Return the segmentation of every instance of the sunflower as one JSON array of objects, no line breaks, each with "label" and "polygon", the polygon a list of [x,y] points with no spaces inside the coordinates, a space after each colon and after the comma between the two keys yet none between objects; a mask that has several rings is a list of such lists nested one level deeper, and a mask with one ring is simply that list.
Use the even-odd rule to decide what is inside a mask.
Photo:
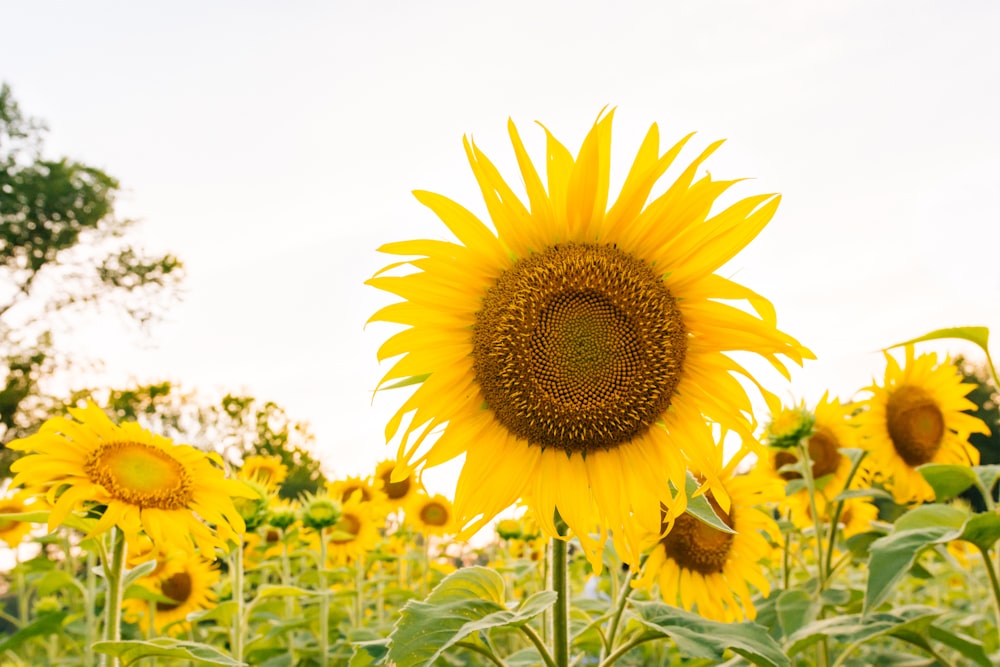
[{"label": "sunflower", "polygon": [[33,526],[31,522],[6,519],[2,515],[25,513],[32,510],[32,500],[35,495],[25,489],[7,493],[0,500],[0,540],[12,549],[16,548],[31,531]]},{"label": "sunflower", "polygon": [[[402,428],[397,461],[418,471],[466,455],[454,497],[456,516],[466,538],[519,498],[530,499],[547,535],[556,536],[555,511],[582,542],[590,560],[599,568],[602,536],[621,527],[632,515],[654,531],[660,524],[659,506],[667,505],[669,519],[684,513],[685,459],[706,462],[712,453],[690,449],[686,432],[707,419],[752,438],[751,400],[736,375],[757,383],[728,353],[749,352],[761,355],[787,376],[779,354],[799,364],[812,353],[777,329],[773,306],[753,291],[714,273],[759,233],[775,213],[780,197],[770,194],[752,196],[715,211],[717,198],[737,182],[696,175],[721,142],[713,143],[688,165],[662,195],[647,203],[656,184],[691,137],[687,136],[661,155],[656,124],[647,133],[615,203],[608,207],[612,116],[600,116],[575,157],[546,130],[547,183],[543,183],[512,122],[508,128],[527,195],[527,205],[515,195],[489,159],[470,141],[463,142],[492,225],[442,195],[421,191],[414,194],[441,219],[458,241],[414,240],[383,245],[381,252],[409,257],[382,270],[367,283],[404,299],[379,310],[371,319],[405,326],[379,348],[379,360],[399,357],[378,386],[418,385],[386,425],[388,441]],[[770,405],[777,400],[757,385]]]},{"label": "sunflower", "polygon": [[189,613],[213,607],[217,599],[214,587],[219,581],[220,575],[212,560],[191,553],[177,552],[172,556],[165,574],[145,577],[137,583],[148,591],[168,598],[172,601],[161,600],[154,602],[138,598],[128,598],[122,602],[126,620],[139,624],[145,633],[149,634],[151,617],[156,634],[167,633],[178,635],[188,630],[189,624],[186,620]]},{"label": "sunflower", "polygon": [[[841,450],[858,447],[856,428],[850,422],[851,406],[825,394],[813,412],[801,407],[783,409],[771,424],[791,421],[787,414],[809,414],[805,421],[810,425],[796,439],[796,443],[805,439],[811,465],[811,475],[817,483],[818,493],[823,495],[825,500],[831,500],[845,489],[853,462]],[[773,471],[786,482],[802,479],[802,474],[793,470],[781,470],[784,466],[798,463],[798,450],[792,447],[778,448],[769,449]],[[789,505],[808,506],[808,489],[802,488],[788,496]],[[768,442],[772,440],[769,427]]]},{"label": "sunflower", "polygon": [[406,515],[408,521],[416,531],[426,536],[434,535],[441,536],[455,532],[453,520],[454,516],[453,507],[449,499],[440,494],[431,495],[420,493],[410,501]]},{"label": "sunflower", "polygon": [[[711,471],[719,480],[729,499],[729,509],[724,511],[713,489],[706,491],[705,496],[717,515],[735,532],[727,533],[706,524],[688,513],[678,517],[669,533],[656,542],[633,586],[649,590],[656,583],[665,602],[698,612],[703,617],[724,622],[754,620],[756,613],[748,583],[752,585],[766,597],[771,589],[759,563],[773,552],[767,536],[776,541],[780,534],[777,525],[762,505],[776,501],[782,494],[781,483],[772,476],[760,474],[759,469],[739,476],[733,472],[748,450],[744,450],[723,467],[721,446]],[[693,470],[697,477],[704,478],[706,470]]]},{"label": "sunflower", "polygon": [[368,477],[363,478],[359,476],[350,476],[327,483],[327,489],[331,497],[337,498],[344,502],[350,499],[351,495],[358,494],[361,502],[385,503],[387,496],[383,488],[388,483],[380,477],[376,477],[378,484],[373,483],[372,478]]},{"label": "sunflower", "polygon": [[[390,505],[396,508],[405,507],[409,502],[419,491],[419,484],[406,466],[399,466],[397,461],[391,460],[385,460],[378,464],[375,471],[376,489],[382,493]],[[402,473],[395,473],[398,467]]]},{"label": "sunflower", "polygon": [[153,434],[132,422],[115,425],[96,404],[88,402],[85,408],[68,408],[77,422],[60,416],[47,420],[37,434],[10,442],[11,449],[33,452],[15,461],[10,468],[16,475],[12,484],[45,487],[53,504],[47,528],[52,531],[75,509],[86,508],[100,513],[100,517],[88,537],[108,531],[113,525],[121,529],[128,543],[138,548],[140,531],[144,532],[158,548],[173,545],[199,549],[204,554],[213,554],[216,547],[227,549],[227,540],[244,531],[244,523],[233,504],[232,496],[247,496],[244,483],[225,479],[218,454],[207,454],[187,445],[176,445],[169,439]]},{"label": "sunflower", "polygon": [[972,433],[989,434],[989,429],[981,420],[965,412],[977,408],[966,396],[976,386],[963,382],[960,371],[947,360],[939,364],[935,352],[916,356],[912,344],[905,347],[905,361],[902,367],[890,353],[885,353],[887,365],[883,384],[866,388],[872,395],[862,404],[865,409],[856,418],[863,440],[863,445],[870,453],[871,467],[883,475],[897,503],[931,501],[935,499],[934,491],[918,471],[919,466],[929,463],[976,465],[979,461],[979,453],[967,440]]},{"label": "sunflower", "polygon": [[239,479],[255,482],[269,491],[277,491],[288,475],[288,468],[282,461],[281,457],[276,455],[251,455],[246,457],[238,473]]},{"label": "sunflower", "polygon": [[360,502],[355,495],[342,505],[342,513],[338,522],[322,534],[326,540],[328,557],[332,564],[341,566],[355,561],[374,549],[379,540],[378,528],[373,517],[371,505]]}]

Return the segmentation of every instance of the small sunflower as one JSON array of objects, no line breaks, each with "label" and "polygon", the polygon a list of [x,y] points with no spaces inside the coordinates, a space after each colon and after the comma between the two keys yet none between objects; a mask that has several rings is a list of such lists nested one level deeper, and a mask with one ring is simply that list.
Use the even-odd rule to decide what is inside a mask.
[{"label": "small sunflower", "polygon": [[[829,501],[845,489],[852,466],[850,459],[841,450],[858,447],[856,428],[850,423],[851,405],[842,403],[837,399],[824,395],[812,413],[800,407],[783,410],[781,414],[808,412],[809,429],[797,435],[799,440],[806,439],[812,477],[818,482],[819,492]],[[784,481],[800,480],[803,475],[793,470],[780,470],[785,466],[799,462],[797,452],[794,447],[771,450],[773,469]],[[805,497],[809,491],[802,489],[792,495]],[[779,413],[778,420],[783,419]]]},{"label": "small sunflower", "polygon": [[856,418],[865,448],[870,452],[870,467],[883,475],[897,503],[931,501],[935,499],[934,491],[918,471],[919,466],[929,463],[976,465],[979,461],[979,452],[967,441],[972,433],[989,434],[988,427],[979,419],[965,412],[977,406],[965,397],[975,386],[963,382],[961,373],[947,359],[940,364],[935,352],[916,356],[912,344],[905,347],[905,360],[902,367],[890,353],[885,353],[887,365],[883,384],[866,388],[872,395],[861,405],[865,408]]},{"label": "small sunflower", "polygon": [[354,562],[375,548],[380,538],[379,531],[372,514],[371,506],[360,502],[356,496],[342,504],[342,513],[338,522],[323,533],[323,538],[326,539],[328,557],[332,564],[341,566]]},{"label": "small sunflower", "polygon": [[[736,375],[757,383],[729,354],[736,352],[758,353],[787,375],[779,355],[798,363],[812,354],[777,328],[773,306],[757,293],[714,273],[756,236],[777,211],[778,195],[755,195],[716,211],[717,198],[738,181],[714,181],[701,167],[722,142],[707,147],[660,196],[648,202],[655,186],[690,138],[690,134],[661,155],[657,126],[648,131],[615,203],[609,207],[612,113],[599,117],[576,157],[547,131],[546,184],[536,170],[513,123],[508,126],[528,201],[518,198],[490,160],[469,140],[464,147],[484,198],[491,226],[452,200],[431,192],[415,192],[417,199],[433,211],[458,241],[416,240],[387,244],[380,251],[409,258],[388,266],[367,283],[404,299],[379,310],[371,319],[405,326],[379,348],[379,360],[399,357],[379,384],[418,384],[386,426],[388,441],[402,429],[397,462],[416,471],[465,455],[453,502],[463,538],[472,534],[521,497],[532,505],[547,536],[556,536],[556,510],[581,542],[593,566],[600,568],[602,537],[637,519],[655,533],[660,524],[659,506],[666,504],[670,518],[683,514],[686,460],[707,461],[712,453],[690,448],[687,432],[707,419],[752,438],[751,401]],[[771,404],[776,399],[757,385]],[[749,311],[726,301],[749,304]],[[440,435],[425,448],[425,438]]]},{"label": "small sunflower", "polygon": [[274,455],[251,455],[246,457],[237,475],[241,479],[257,483],[269,491],[276,492],[287,477],[288,468],[283,462],[280,456]]},{"label": "small sunflower", "polygon": [[350,476],[327,483],[327,488],[330,496],[337,498],[344,502],[350,499],[352,495],[357,494],[362,502],[384,503],[388,498],[383,488],[387,482],[380,477],[376,477],[378,484],[373,483],[372,478],[368,477],[363,478],[359,476]]},{"label": "small sunflower", "polygon": [[[765,596],[769,595],[770,585],[759,563],[773,552],[768,537],[775,540],[780,535],[777,525],[762,505],[775,501],[782,495],[781,484],[772,477],[752,473],[735,476],[734,471],[744,454],[737,455],[723,468],[720,447],[713,473],[720,481],[729,498],[729,511],[724,510],[711,489],[704,494],[718,516],[735,532],[723,532],[688,514],[678,517],[670,531],[654,545],[634,587],[649,589],[656,583],[665,602],[698,612],[703,617],[724,622],[734,622],[755,618],[756,612],[748,584],[752,584]],[[704,478],[704,469],[695,475]]]},{"label": "small sunflower", "polygon": [[35,495],[25,489],[12,492],[8,491],[0,501],[0,540],[12,549],[16,548],[31,531],[34,525],[29,522],[2,518],[6,514],[19,514],[33,510],[32,501]]},{"label": "small sunflower", "polygon": [[53,503],[48,526],[51,532],[75,509],[86,508],[100,512],[100,518],[88,537],[119,526],[130,545],[138,545],[138,535],[143,531],[159,548],[174,545],[200,549],[203,554],[212,554],[216,547],[227,549],[227,540],[244,531],[244,524],[233,503],[232,497],[248,495],[244,483],[225,479],[219,455],[205,453],[186,445],[175,445],[171,440],[151,433],[136,423],[114,424],[100,408],[90,402],[83,408],[68,408],[77,422],[60,416],[47,420],[35,435],[12,441],[8,446],[13,449],[32,452],[14,462],[10,468],[16,475],[12,484],[45,487]]},{"label": "small sunflower", "polygon": [[426,536],[433,535],[441,536],[454,533],[454,516],[452,504],[448,498],[440,494],[430,495],[421,493],[411,500],[406,513],[407,522],[418,532]]},{"label": "small sunflower", "polygon": [[[399,466],[397,461],[391,460],[385,460],[378,464],[375,472],[376,488],[383,493],[389,504],[397,509],[403,507],[419,492],[419,484],[416,480],[414,475],[409,472],[405,466]],[[401,476],[394,480],[394,473],[398,467],[405,472]]]},{"label": "small sunflower", "polygon": [[220,575],[212,560],[193,554],[179,552],[172,556],[165,573],[140,579],[137,583],[151,592],[164,596],[172,601],[151,602],[145,599],[127,598],[123,604],[126,620],[139,624],[145,633],[149,633],[151,616],[153,628],[157,634],[180,635],[188,630],[190,625],[186,620],[189,613],[213,607],[218,599],[213,587],[219,582]]}]

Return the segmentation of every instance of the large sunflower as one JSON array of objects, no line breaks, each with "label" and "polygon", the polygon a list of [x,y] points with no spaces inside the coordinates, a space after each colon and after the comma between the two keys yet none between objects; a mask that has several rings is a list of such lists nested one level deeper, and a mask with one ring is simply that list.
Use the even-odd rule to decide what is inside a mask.
[{"label": "large sunflower", "polygon": [[[777,539],[780,535],[777,525],[763,505],[777,500],[783,495],[780,482],[772,475],[757,470],[737,476],[734,472],[743,455],[737,455],[723,468],[721,446],[711,470],[729,498],[729,510],[723,509],[714,489],[707,491],[706,496],[716,513],[735,533],[727,533],[710,526],[689,514],[677,517],[671,530],[654,545],[634,586],[649,589],[656,583],[665,602],[698,612],[703,617],[724,622],[733,622],[756,618],[749,583],[765,596],[769,595],[770,585],[759,562],[773,552],[768,538]],[[698,476],[704,478],[708,470],[695,470]]]},{"label": "large sunflower", "polygon": [[454,533],[454,513],[451,501],[443,495],[439,494],[430,495],[425,493],[419,493],[411,500],[406,511],[406,522],[418,532],[426,536],[434,535],[441,536]]},{"label": "large sunflower", "polygon": [[322,539],[326,539],[328,557],[333,565],[341,566],[356,562],[359,558],[363,559],[368,552],[374,550],[380,538],[379,527],[375,521],[371,504],[362,502],[356,495],[342,505],[342,513],[338,522],[322,534]]},{"label": "large sunflower", "polygon": [[[432,466],[466,454],[454,497],[457,520],[468,537],[521,497],[533,506],[548,536],[558,534],[553,519],[556,510],[580,539],[592,563],[599,567],[601,543],[607,529],[618,531],[632,516],[655,531],[660,526],[659,503],[668,505],[670,519],[684,512],[685,458],[704,462],[711,453],[688,448],[686,432],[707,418],[751,438],[751,401],[736,374],[757,382],[727,354],[742,351],[758,353],[787,375],[778,354],[799,363],[811,353],[777,329],[773,306],[758,294],[714,273],[762,230],[777,209],[778,195],[755,195],[715,212],[716,199],[735,183],[698,175],[704,162],[722,142],[709,145],[663,193],[647,204],[654,187],[691,136],[660,154],[658,129],[654,124],[643,141],[616,202],[608,207],[612,113],[598,119],[575,157],[547,131],[546,182],[539,176],[512,122],[509,131],[527,195],[527,205],[515,195],[489,159],[469,140],[464,145],[492,225],[442,195],[421,191],[414,194],[445,223],[458,242],[417,240],[386,244],[382,252],[411,257],[388,266],[367,283],[405,299],[381,309],[371,319],[405,326],[379,348],[379,360],[400,356],[379,384],[420,384],[386,425],[387,440],[397,435],[405,416],[397,461],[413,469]],[[722,301],[746,302],[753,313]]]},{"label": "large sunflower", "polygon": [[934,501],[934,491],[918,471],[919,466],[929,463],[976,465],[979,461],[979,453],[967,440],[972,433],[989,434],[989,429],[981,420],[965,412],[977,406],[965,396],[976,387],[962,381],[962,374],[947,359],[939,364],[935,352],[915,356],[913,345],[905,346],[905,360],[902,367],[890,353],[885,353],[887,364],[883,384],[866,388],[872,394],[863,404],[864,410],[856,418],[865,447],[870,453],[870,467],[884,476],[897,503]]},{"label": "large sunflower", "polygon": [[145,533],[159,549],[174,545],[190,549],[196,547],[207,555],[213,554],[216,547],[227,548],[226,541],[244,530],[244,523],[233,504],[232,496],[247,496],[244,483],[225,479],[219,458],[186,445],[175,445],[171,440],[151,433],[136,423],[114,424],[98,406],[90,402],[83,408],[68,408],[77,421],[61,417],[48,419],[36,434],[10,443],[12,449],[34,452],[20,458],[10,466],[16,474],[12,484],[44,487],[54,503],[47,523],[50,531],[62,523],[72,510],[86,508],[100,512],[100,517],[90,534],[96,535],[118,525],[131,546],[138,548],[140,531]]}]

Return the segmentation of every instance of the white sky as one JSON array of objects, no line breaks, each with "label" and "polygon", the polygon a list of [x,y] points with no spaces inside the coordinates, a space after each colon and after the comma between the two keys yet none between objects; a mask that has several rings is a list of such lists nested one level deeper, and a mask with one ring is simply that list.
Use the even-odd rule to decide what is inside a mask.
[{"label": "white sky", "polygon": [[[460,139],[469,132],[516,186],[519,182],[504,125],[513,116],[535,156],[542,145],[540,119],[574,152],[602,106],[616,106],[613,185],[619,182],[649,124],[659,122],[664,144],[697,129],[697,150],[718,137],[730,140],[706,165],[717,177],[753,176],[736,194],[784,193],[778,216],[757,240],[722,271],[773,300],[782,327],[819,355],[788,384],[770,384],[781,395],[814,403],[825,389],[846,398],[883,372],[880,348],[936,328],[976,323],[1000,330],[1000,271],[993,262],[1000,244],[1000,4],[993,2],[502,2],[183,2],[166,3],[70,2],[8,3],[0,30],[0,79],[9,83],[24,111],[49,122],[48,151],[101,167],[122,181],[121,214],[142,219],[139,237],[150,251],[176,253],[187,266],[186,297],[150,340],[139,341],[96,328],[81,339],[86,353],[106,356],[110,382],[170,380],[208,391],[244,391],[284,406],[292,417],[312,423],[329,474],[365,474],[396,449],[383,447],[383,423],[403,397],[389,393],[369,401],[380,371],[374,350],[392,331],[380,325],[361,330],[369,314],[390,299],[361,283],[389,260],[374,249],[387,241],[444,236],[446,229],[409,194],[415,188],[440,192],[485,215]],[[447,471],[425,478],[432,490],[448,491]]]}]

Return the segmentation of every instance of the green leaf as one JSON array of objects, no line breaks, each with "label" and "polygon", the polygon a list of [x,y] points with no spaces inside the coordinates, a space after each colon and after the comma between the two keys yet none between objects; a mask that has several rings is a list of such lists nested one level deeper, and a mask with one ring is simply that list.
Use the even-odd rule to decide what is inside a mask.
[{"label": "green leaf", "polygon": [[815,619],[816,611],[812,596],[801,589],[783,590],[776,599],[775,608],[779,624],[785,637],[789,637],[805,624]]},{"label": "green leaf", "polygon": [[965,657],[971,660],[980,667],[992,667],[995,663],[987,654],[981,642],[964,634],[959,633],[931,624],[929,631],[930,638],[937,640],[955,650]]},{"label": "green leaf", "polygon": [[885,349],[890,349],[921,342],[944,339],[963,339],[972,342],[981,348],[989,355],[988,344],[989,332],[988,327],[978,326],[967,326],[965,327],[955,327],[938,329],[924,335],[899,343],[890,346]]},{"label": "green leaf", "polygon": [[911,567],[920,553],[934,544],[947,542],[961,535],[961,530],[946,526],[931,526],[894,532],[873,542],[870,546],[869,573],[863,611],[867,614],[882,603],[888,596],[893,586]]},{"label": "green leaf", "polygon": [[391,634],[388,658],[400,667],[428,666],[439,657],[445,645],[449,646],[467,636],[472,631],[462,631],[466,624],[478,622],[497,612],[506,611],[503,603],[504,587],[503,578],[493,570],[482,567],[471,567],[457,570],[446,577],[435,587],[424,601],[409,600],[400,612],[400,616]]},{"label": "green leaf", "polygon": [[67,617],[66,612],[56,612],[40,616],[25,626],[15,632],[0,639],[0,653],[7,651],[16,651],[26,642],[32,638],[47,636],[61,632],[63,620]]},{"label": "green leaf", "polygon": [[988,327],[980,326],[967,326],[938,329],[917,338],[890,346],[888,349],[925,341],[945,339],[962,339],[978,345],[984,352],[994,380],[997,380],[997,374],[991,358],[988,346],[989,332]]},{"label": "green leaf", "polygon": [[981,482],[980,490],[985,494],[991,493],[993,488],[997,483],[1000,478],[1000,465],[994,464],[990,465],[983,465],[972,467]]},{"label": "green leaf", "polygon": [[960,538],[969,542],[984,550],[989,550],[1000,537],[1000,515],[990,512],[973,515],[965,524]]},{"label": "green leaf", "polygon": [[948,464],[929,463],[916,468],[935,492],[936,501],[940,502],[956,497],[970,487],[978,484],[979,480],[974,470],[968,466]]},{"label": "green leaf", "polygon": [[354,648],[354,652],[347,667],[371,667],[378,664],[385,658],[388,653],[389,639],[380,639],[364,642],[357,642],[353,644]]},{"label": "green leaf", "polygon": [[136,640],[120,641],[96,641],[92,646],[95,651],[119,658],[123,667],[128,667],[146,658],[161,657],[184,659],[197,664],[218,665],[233,667],[245,666],[247,663],[235,660],[210,645],[170,638],[161,637],[145,641]]},{"label": "green leaf", "polygon": [[875,488],[861,488],[859,489],[852,489],[846,490],[836,495],[831,502],[837,502],[854,498],[861,498],[865,497],[878,498],[892,500],[892,495],[883,489]]},{"label": "green leaf", "polygon": [[51,595],[61,590],[68,588],[73,588],[85,596],[85,587],[79,580],[63,570],[52,570],[44,574],[34,585],[38,595],[42,596]]},{"label": "green leaf", "polygon": [[721,532],[735,534],[735,531],[726,524],[716,513],[707,499],[704,494],[696,496],[692,495],[699,489],[700,485],[690,472],[688,472],[686,482],[686,492],[688,496],[688,502],[686,512],[704,523]]},{"label": "green leaf", "polygon": [[406,387],[422,383],[430,377],[430,373],[408,377],[386,386],[380,387],[380,390],[386,390]]},{"label": "green leaf", "polygon": [[[826,637],[833,639],[836,643],[852,645],[868,641],[876,637],[900,631],[910,631],[920,634],[925,633],[929,625],[944,612],[931,607],[912,605],[895,609],[888,613],[880,613],[868,615],[850,614],[816,621],[803,628],[792,636],[787,652],[792,657]],[[840,661],[843,656],[837,656]]]},{"label": "green leaf", "polygon": [[969,516],[968,512],[958,507],[936,503],[932,503],[919,506],[907,512],[896,520],[893,532],[899,532],[914,529],[921,529],[941,527],[958,530],[962,527]]},{"label": "green leaf", "polygon": [[131,569],[126,571],[123,580],[123,586],[126,587],[140,578],[149,574],[156,568],[157,562],[154,560],[149,560]]},{"label": "green leaf", "polygon": [[791,664],[781,648],[764,627],[754,623],[723,623],[705,619],[698,615],[657,602],[631,601],[632,605],[638,613],[637,620],[650,630],[672,639],[682,653],[689,657],[710,659],[721,663],[727,648],[742,656],[754,664],[763,667],[786,667]]}]

